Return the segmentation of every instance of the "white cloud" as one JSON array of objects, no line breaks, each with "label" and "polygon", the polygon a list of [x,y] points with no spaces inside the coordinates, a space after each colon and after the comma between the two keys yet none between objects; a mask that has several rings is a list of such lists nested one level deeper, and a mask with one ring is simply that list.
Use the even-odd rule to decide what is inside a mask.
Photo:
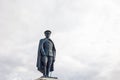
[{"label": "white cloud", "polygon": [[120,2],[116,0],[115,1],[107,0],[56,0],[58,1],[52,0],[53,1],[45,0],[18,0],[14,1],[4,0],[0,0],[0,37],[1,35],[0,42],[0,77],[1,80],[31,80],[37,78],[42,75],[37,71],[36,67],[36,63],[38,44],[40,38],[43,38],[43,34],[44,30],[48,29],[52,30],[52,38],[55,43],[57,50],[57,56],[55,66],[55,71],[53,72],[53,76],[57,76],[64,80],[75,80],[79,79],[84,80],[111,80],[115,79],[117,80],[120,78],[118,74],[120,74],[119,66],[120,62],[119,55],[120,51],[119,47],[120,47],[120,18],[119,13],[120,15],[120,5],[119,7]]}]

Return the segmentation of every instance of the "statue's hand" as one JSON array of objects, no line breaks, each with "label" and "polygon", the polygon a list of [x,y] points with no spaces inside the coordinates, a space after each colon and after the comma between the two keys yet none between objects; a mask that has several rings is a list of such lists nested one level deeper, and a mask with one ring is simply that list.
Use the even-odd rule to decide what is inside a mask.
[{"label": "statue's hand", "polygon": [[53,63],[55,61],[55,57],[53,57]]},{"label": "statue's hand", "polygon": [[46,57],[46,55],[43,55],[43,57]]}]

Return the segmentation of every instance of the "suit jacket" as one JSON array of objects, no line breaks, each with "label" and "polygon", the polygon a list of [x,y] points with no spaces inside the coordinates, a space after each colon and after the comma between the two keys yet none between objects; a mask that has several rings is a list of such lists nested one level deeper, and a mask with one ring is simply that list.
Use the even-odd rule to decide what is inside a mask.
[{"label": "suit jacket", "polygon": [[[46,39],[45,37],[43,40],[42,38],[39,42],[38,52],[37,59],[37,65],[36,65],[38,70],[43,73],[44,68],[41,58],[42,60],[41,56],[42,58],[44,54],[45,56],[45,52],[43,46],[43,45]],[[53,44],[53,46],[52,51],[54,56],[52,57],[54,58],[53,61],[50,71],[54,71],[54,65],[56,53],[56,51],[53,41],[50,39]]]}]

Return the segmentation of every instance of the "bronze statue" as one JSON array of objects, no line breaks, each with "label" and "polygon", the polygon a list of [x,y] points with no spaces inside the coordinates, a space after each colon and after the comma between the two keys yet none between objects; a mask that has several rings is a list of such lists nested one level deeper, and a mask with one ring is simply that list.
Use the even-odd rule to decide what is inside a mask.
[{"label": "bronze statue", "polygon": [[50,38],[51,32],[50,30],[46,30],[44,33],[46,37],[47,38],[41,39],[40,40],[38,49],[37,64],[37,68],[42,74],[43,72],[43,77],[51,77],[49,76],[49,72],[55,71],[54,70],[54,65],[56,53],[56,50],[53,42]]}]

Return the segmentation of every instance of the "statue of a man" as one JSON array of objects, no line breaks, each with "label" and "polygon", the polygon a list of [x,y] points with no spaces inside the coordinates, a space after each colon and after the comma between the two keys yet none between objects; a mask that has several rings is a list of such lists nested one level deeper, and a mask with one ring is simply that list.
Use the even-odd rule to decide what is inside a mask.
[{"label": "statue of a man", "polygon": [[42,74],[43,72],[43,77],[50,77],[49,74],[49,72],[54,71],[54,65],[56,53],[56,50],[53,42],[50,38],[51,32],[50,30],[46,30],[44,33],[46,37],[46,38],[40,40],[39,45],[38,51],[37,62],[37,68]]}]

